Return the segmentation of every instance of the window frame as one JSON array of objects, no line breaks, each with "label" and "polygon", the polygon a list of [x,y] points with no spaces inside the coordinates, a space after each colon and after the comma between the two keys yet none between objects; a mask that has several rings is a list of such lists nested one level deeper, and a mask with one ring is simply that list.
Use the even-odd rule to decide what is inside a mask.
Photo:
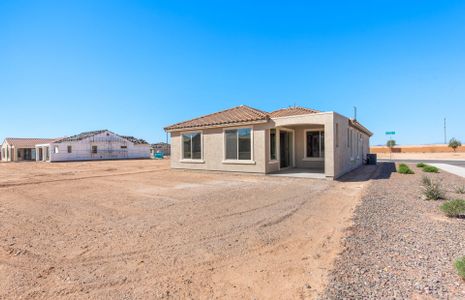
[{"label": "window frame", "polygon": [[[226,164],[255,164],[254,155],[254,127],[249,125],[250,126],[228,127],[223,128],[223,163]],[[227,159],[226,156],[226,148],[227,150],[226,141],[226,131],[235,130],[239,130],[242,129],[250,129],[250,159],[239,159],[239,136],[237,133],[237,159]]]},{"label": "window frame", "polygon": [[[186,131],[180,132],[179,139],[180,137],[180,161],[182,162],[186,162],[203,163],[204,161],[204,137],[203,130],[197,130],[193,131]],[[200,158],[189,158],[184,158],[184,146],[183,135],[188,134],[194,134],[196,133],[200,134]],[[192,157],[192,143],[191,145],[191,157]]]},{"label": "window frame", "polygon": [[[325,160],[324,149],[327,147],[324,144],[323,151],[322,150],[321,136],[321,132],[325,133],[323,137],[323,144],[324,142],[326,144],[324,140],[325,140],[326,133],[324,128],[316,129],[318,128],[314,128],[310,129],[305,129],[304,132],[304,156],[303,160],[306,161],[323,161]],[[308,143],[307,138],[307,133],[310,132],[319,132],[319,140],[320,138],[319,148],[320,156],[318,157],[308,157],[307,154],[307,147]]]},{"label": "window frame", "polygon": [[[279,130],[275,128],[271,128],[270,130],[269,128],[269,159],[271,162],[275,162],[279,161],[278,156],[278,138]],[[271,154],[272,147],[271,140],[272,142],[271,133],[273,129],[274,131],[274,138],[275,144],[274,151],[275,157],[273,158]]]}]

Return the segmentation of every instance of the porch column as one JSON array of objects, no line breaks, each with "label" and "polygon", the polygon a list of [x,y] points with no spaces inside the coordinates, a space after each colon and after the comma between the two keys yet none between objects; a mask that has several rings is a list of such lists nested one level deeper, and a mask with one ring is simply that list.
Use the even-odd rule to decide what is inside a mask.
[{"label": "porch column", "polygon": [[335,169],[336,165],[335,156],[336,147],[335,142],[335,132],[334,115],[330,115],[332,116],[326,120],[324,126],[324,130],[325,154],[324,152],[325,158],[324,162],[325,164],[325,176],[330,178],[334,178],[335,174]]}]

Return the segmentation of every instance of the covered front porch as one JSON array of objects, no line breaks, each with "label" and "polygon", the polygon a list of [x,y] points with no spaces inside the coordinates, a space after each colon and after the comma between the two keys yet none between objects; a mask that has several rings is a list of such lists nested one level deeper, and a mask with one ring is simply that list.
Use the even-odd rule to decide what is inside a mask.
[{"label": "covered front porch", "polygon": [[50,145],[48,144],[42,144],[40,145],[36,145],[35,152],[36,150],[36,161],[49,161],[50,159]]},{"label": "covered front porch", "polygon": [[322,179],[326,177],[325,172],[325,126],[318,124],[304,124],[290,125],[280,126],[270,129],[270,175],[277,176],[295,177],[304,178],[315,178]]}]

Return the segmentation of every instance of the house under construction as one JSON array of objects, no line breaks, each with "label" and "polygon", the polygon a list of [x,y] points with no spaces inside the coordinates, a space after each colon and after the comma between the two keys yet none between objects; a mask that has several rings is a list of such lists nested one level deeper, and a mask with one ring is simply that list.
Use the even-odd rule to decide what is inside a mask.
[{"label": "house under construction", "polygon": [[76,135],[59,139],[52,142],[39,144],[35,145],[36,161],[48,161],[50,162],[65,161],[99,160],[120,159],[150,158],[150,146],[145,140],[136,138],[129,136],[124,136],[116,134],[108,130],[99,130],[95,131],[85,132]]}]

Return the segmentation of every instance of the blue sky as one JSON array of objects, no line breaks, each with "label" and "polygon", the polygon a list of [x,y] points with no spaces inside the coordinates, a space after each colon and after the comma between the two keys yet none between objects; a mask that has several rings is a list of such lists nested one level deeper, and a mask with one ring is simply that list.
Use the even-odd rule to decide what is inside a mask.
[{"label": "blue sky", "polygon": [[173,0],[147,1],[43,1],[1,0],[0,5],[0,139],[6,136],[31,137],[55,137],[74,134],[82,131],[107,128],[118,133],[134,135],[155,142],[165,139],[164,126],[200,115],[243,104],[269,111],[294,104],[352,116],[353,106],[357,106],[359,120],[375,133],[371,144],[386,143],[385,130],[396,130],[398,144],[436,143],[443,141],[443,117],[448,118],[448,138],[454,136],[465,141],[465,1],[177,1]]}]

